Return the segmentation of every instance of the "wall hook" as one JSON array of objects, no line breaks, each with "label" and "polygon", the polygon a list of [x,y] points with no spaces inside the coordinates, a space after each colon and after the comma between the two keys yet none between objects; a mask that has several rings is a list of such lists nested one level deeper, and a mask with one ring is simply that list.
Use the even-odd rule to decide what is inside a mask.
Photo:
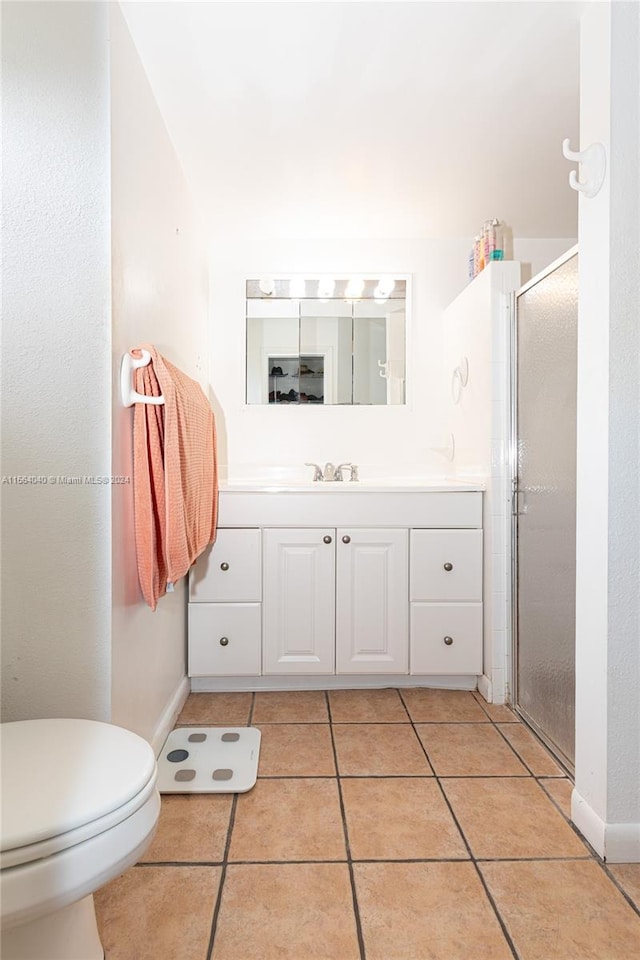
[{"label": "wall hook", "polygon": [[389,379],[390,375],[389,370],[389,365],[388,361],[382,361],[378,360],[379,374],[381,378]]},{"label": "wall hook", "polygon": [[576,171],[572,170],[569,175],[569,183],[572,189],[582,193],[587,198],[594,198],[600,190],[604,182],[606,170],[606,153],[604,145],[600,142],[593,143],[583,151],[576,152],[570,149],[570,141],[567,137],[562,144],[563,156],[570,161],[580,163],[582,167],[582,172],[586,179],[579,180]]},{"label": "wall hook", "polygon": [[448,462],[453,462],[455,457],[455,438],[453,433],[449,433],[445,441],[444,445],[435,446],[431,446],[430,450],[445,458]]},{"label": "wall hook", "polygon": [[457,405],[460,401],[462,393],[462,389],[468,384],[469,374],[469,364],[468,359],[465,355],[461,360],[460,364],[453,370],[451,385],[451,396],[453,403]]},{"label": "wall hook", "polygon": [[141,367],[146,366],[151,362],[151,354],[146,350],[140,348],[141,357],[135,358],[129,353],[124,354],[122,358],[120,377],[121,397],[123,406],[128,407],[136,403],[140,403],[160,405],[165,403],[163,396],[147,396],[139,393],[133,389],[133,383],[132,378],[134,370]]}]

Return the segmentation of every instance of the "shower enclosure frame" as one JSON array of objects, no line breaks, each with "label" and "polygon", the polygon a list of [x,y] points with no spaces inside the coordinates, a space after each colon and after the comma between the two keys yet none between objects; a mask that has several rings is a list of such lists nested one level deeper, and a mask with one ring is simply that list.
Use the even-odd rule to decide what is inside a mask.
[{"label": "shower enclosure frame", "polygon": [[565,264],[580,252],[576,244],[510,295],[510,401],[509,405],[510,425],[508,442],[509,448],[509,466],[511,482],[510,538],[511,560],[511,602],[510,647],[511,659],[510,679],[511,705],[514,711],[533,731],[570,775],[574,776],[574,764],[519,705],[519,613],[518,514],[519,497],[521,492],[518,488],[518,315],[517,306],[518,298]]}]

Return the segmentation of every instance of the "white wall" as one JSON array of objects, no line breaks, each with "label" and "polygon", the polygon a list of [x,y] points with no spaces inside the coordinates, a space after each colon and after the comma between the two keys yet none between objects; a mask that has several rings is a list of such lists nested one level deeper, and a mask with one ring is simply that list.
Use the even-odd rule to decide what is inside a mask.
[{"label": "white wall", "polygon": [[[131,456],[133,409],[122,408],[117,389],[122,353],[142,342],[153,342],[162,354],[192,377],[205,383],[208,300],[207,267],[194,207],[180,167],[119,7],[112,5],[111,18],[112,131],[113,374],[113,474],[132,477]],[[134,730],[159,745],[186,688],[186,603],[185,580],[160,601],[155,613],[146,606],[139,591],[135,557],[132,486],[113,487],[113,550],[112,721]]]},{"label": "white wall", "polygon": [[[211,251],[211,382],[221,425],[221,462],[227,464],[230,475],[237,477],[272,467],[296,468],[306,475],[305,461],[353,461],[361,466],[361,476],[381,472],[445,475],[449,464],[430,448],[442,444],[444,419],[441,376],[441,312],[467,284],[467,262],[470,239],[442,241],[421,239],[393,240],[370,239],[313,241],[246,238],[241,244],[215,234],[215,225],[210,225],[214,236]],[[412,295],[407,324],[407,405],[379,407],[317,406],[245,406],[245,280],[265,275],[282,276],[291,273],[349,273],[412,274]],[[515,256],[529,263],[535,273],[576,242],[571,239],[535,240],[516,241]]]},{"label": "white wall", "polygon": [[[3,452],[3,476],[103,477],[111,474],[110,402],[109,231],[109,116],[107,10],[104,4],[10,3],[2,4],[3,157]],[[112,493],[108,485],[48,483],[32,485],[2,484],[2,642],[3,650],[2,693],[3,721],[53,715],[109,719],[111,614],[109,529]]]},{"label": "white wall", "polygon": [[[453,475],[461,478],[479,476],[487,478],[483,502],[484,610],[483,676],[478,689],[492,702],[503,703],[509,691],[510,566],[510,465],[509,461],[510,343],[509,294],[520,286],[521,266],[518,262],[503,262],[489,265],[456,299],[444,313],[443,399],[447,412],[447,432],[454,436],[454,458],[451,466]],[[455,368],[463,370],[465,357],[468,363],[468,379],[466,385],[452,375]]]},{"label": "white wall", "polygon": [[640,860],[640,583],[637,576],[640,563],[640,336],[638,320],[640,313],[640,172],[638,164],[640,127],[640,79],[639,74],[640,8],[633,3],[593,4],[583,18],[581,42],[581,146],[600,140],[607,150],[607,173],[603,188],[594,199],[580,198],[580,291],[578,341],[576,673],[576,784],[572,804],[572,817],[600,855],[610,860]]}]

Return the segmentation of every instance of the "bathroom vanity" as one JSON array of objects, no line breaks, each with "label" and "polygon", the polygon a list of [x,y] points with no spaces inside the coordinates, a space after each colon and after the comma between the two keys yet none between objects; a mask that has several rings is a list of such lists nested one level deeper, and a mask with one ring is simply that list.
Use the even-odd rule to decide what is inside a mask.
[{"label": "bathroom vanity", "polygon": [[441,685],[474,687],[482,668],[482,492],[480,487],[461,483],[363,482],[353,483],[226,484],[220,492],[217,542],[193,565],[189,586],[189,671],[193,690],[273,689],[426,683],[431,679]]}]

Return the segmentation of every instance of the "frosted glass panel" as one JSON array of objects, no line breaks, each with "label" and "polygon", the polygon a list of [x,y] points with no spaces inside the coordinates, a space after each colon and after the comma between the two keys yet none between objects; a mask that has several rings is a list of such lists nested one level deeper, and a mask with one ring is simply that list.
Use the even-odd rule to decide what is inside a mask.
[{"label": "frosted glass panel", "polygon": [[574,749],[575,667],[575,516],[578,259],[577,254],[517,298],[518,357],[517,362],[518,554],[517,705],[563,756],[573,763]]}]

